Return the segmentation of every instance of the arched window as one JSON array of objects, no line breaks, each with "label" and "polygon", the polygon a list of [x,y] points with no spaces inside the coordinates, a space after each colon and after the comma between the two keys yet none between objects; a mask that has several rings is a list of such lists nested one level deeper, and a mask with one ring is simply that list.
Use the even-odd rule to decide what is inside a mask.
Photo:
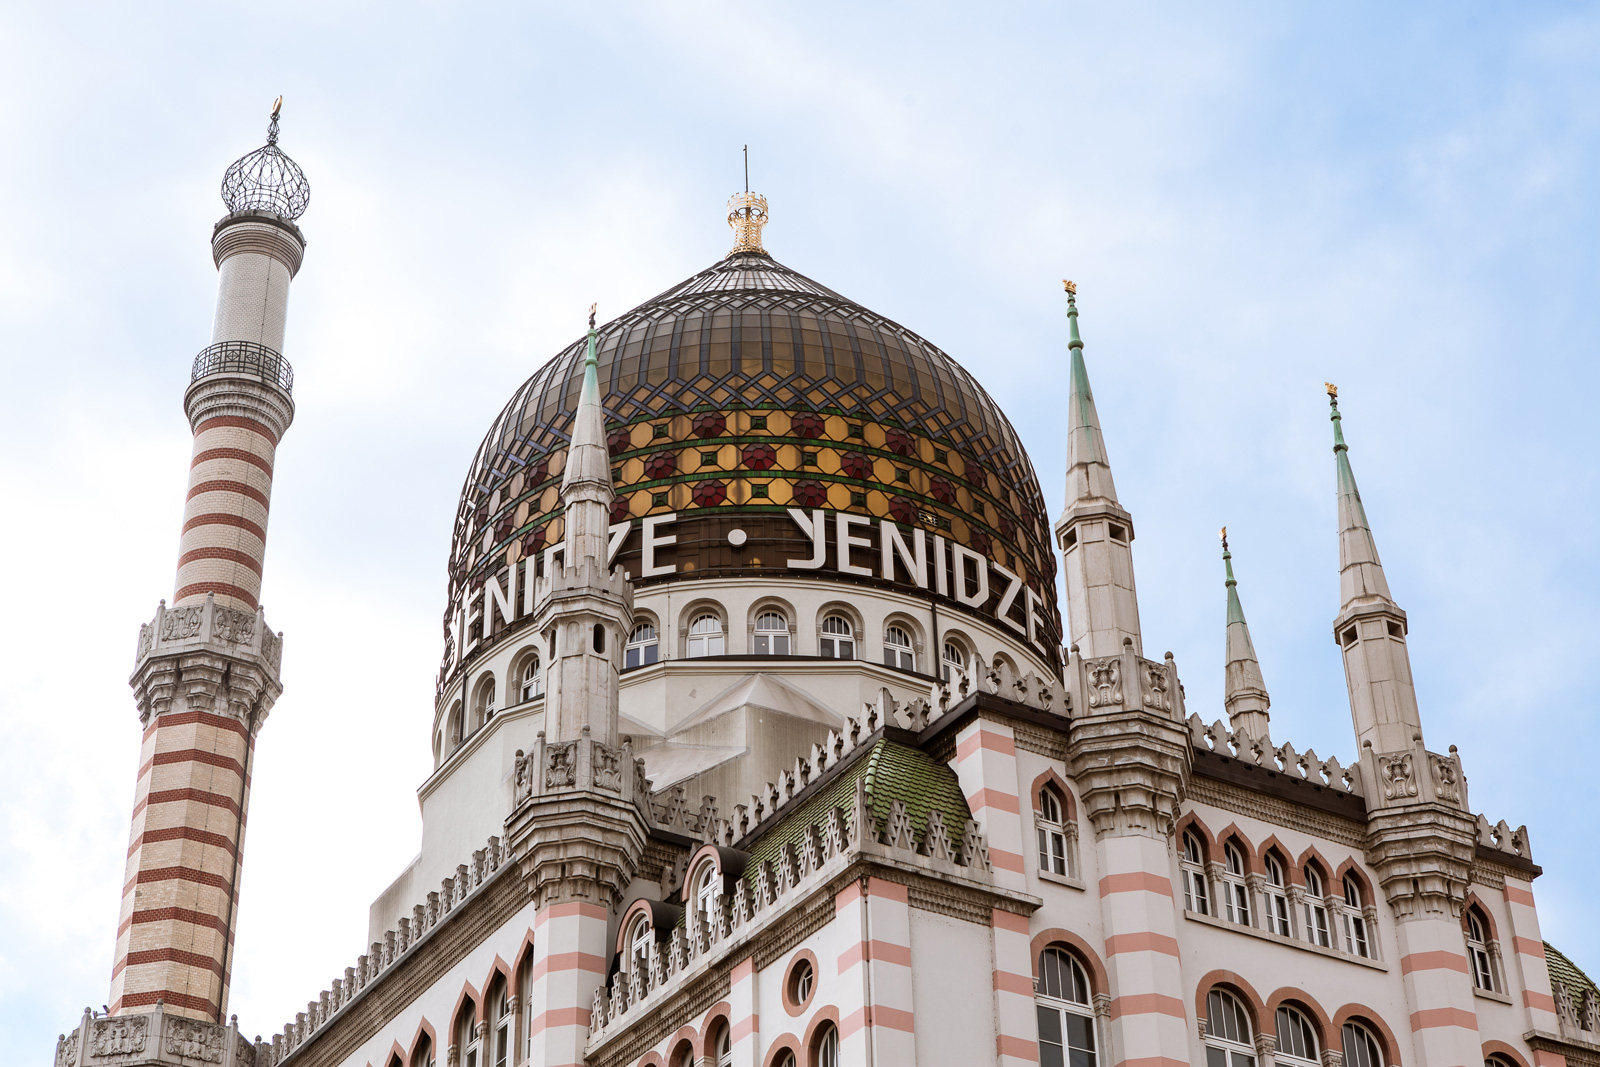
[{"label": "arched window", "polygon": [[1313,944],[1323,947],[1330,947],[1328,913],[1326,905],[1324,884],[1320,873],[1314,865],[1308,864],[1304,870],[1306,883],[1305,892],[1306,939]]},{"label": "arched window", "polygon": [[543,678],[540,658],[536,652],[529,655],[522,668],[521,687],[521,700],[527,701],[543,695]]},{"label": "arched window", "polygon": [[1038,792],[1039,806],[1036,812],[1036,830],[1038,846],[1039,870],[1066,877],[1069,871],[1067,841],[1061,799],[1053,787],[1046,786]]},{"label": "arched window", "polygon": [[723,655],[725,651],[725,640],[721,620],[717,615],[708,612],[696,616],[690,625],[687,650],[687,657],[694,658]]},{"label": "arched window", "polygon": [[885,629],[884,642],[884,663],[889,666],[906,670],[915,670],[915,656],[912,640],[908,632],[900,626],[890,626]]},{"label": "arched window", "polygon": [[411,1067],[437,1067],[431,1039],[427,1034],[423,1034],[419,1039],[417,1047],[413,1051],[411,1059]]},{"label": "arched window", "polygon": [[855,644],[853,626],[849,620],[839,615],[830,615],[824,619],[821,629],[819,654],[824,657],[849,660],[854,658]]},{"label": "arched window", "polygon": [[797,1063],[795,1055],[792,1050],[784,1049],[773,1062],[773,1067],[797,1067]]},{"label": "arched window", "polygon": [[626,938],[627,954],[627,969],[630,973],[635,970],[643,971],[648,968],[650,948],[654,939],[654,933],[650,915],[641,913],[634,921]]},{"label": "arched window", "polygon": [[731,1029],[726,1020],[719,1020],[716,1025],[712,1046],[715,1054],[714,1067],[731,1067],[733,1061],[732,1054]]},{"label": "arched window", "polygon": [[694,907],[711,922],[715,919],[722,888],[720,874],[715,863],[707,860],[700,868],[694,882]]},{"label": "arched window", "polygon": [[1363,957],[1371,956],[1367,925],[1362,905],[1361,886],[1353,874],[1346,874],[1342,881],[1343,897],[1340,919],[1345,949],[1349,953]]},{"label": "arched window", "polygon": [[659,657],[659,642],[656,627],[648,622],[640,622],[633,628],[626,646],[624,669],[655,664]]},{"label": "arched window", "polygon": [[476,1006],[470,999],[463,1002],[455,1024],[455,1044],[462,1050],[459,1061],[461,1067],[484,1067],[482,1059],[482,1046],[475,1026]]},{"label": "arched window", "polygon": [[670,1067],[694,1067],[696,1060],[692,1043],[686,1039],[680,1042],[672,1054],[669,1061]]},{"label": "arched window", "polygon": [[1197,836],[1193,832],[1187,831],[1182,835],[1182,853],[1180,866],[1183,883],[1185,909],[1203,914],[1210,914],[1209,893],[1204,864],[1204,855]]},{"label": "arched window", "polygon": [[452,706],[449,716],[449,736],[452,749],[461,743],[465,735],[463,720],[463,711],[461,702],[457,701]]},{"label": "arched window", "polygon": [[487,676],[479,685],[475,702],[473,728],[475,730],[488,722],[495,715],[496,705],[496,684],[493,676]]},{"label": "arched window", "polygon": [[1246,926],[1251,925],[1249,888],[1245,880],[1246,870],[1243,852],[1233,840],[1224,843],[1224,862],[1223,885],[1225,915],[1228,920]]},{"label": "arched window", "polygon": [[787,620],[783,614],[773,609],[761,613],[756,620],[753,641],[753,652],[758,655],[788,655],[790,651],[790,638]]},{"label": "arched window", "polygon": [[1475,986],[1480,989],[1492,992],[1496,990],[1494,970],[1492,964],[1488,923],[1475,906],[1466,910],[1466,938],[1469,961]]},{"label": "arched window", "polygon": [[533,1030],[529,1023],[528,999],[533,983],[533,953],[530,949],[525,952],[517,973],[517,988],[521,994],[520,1009],[516,1014],[516,1044],[522,1051],[519,1062],[526,1064],[533,1056]]},{"label": "arched window", "polygon": [[1066,950],[1053,946],[1040,953],[1039,976],[1035,983],[1040,1065],[1046,1067],[1095,1067],[1097,1046],[1088,979],[1081,965]]},{"label": "arched window", "polygon": [[1353,1021],[1344,1023],[1341,1034],[1344,1067],[1384,1067],[1380,1046],[1370,1030],[1363,1024]]},{"label": "arched window", "polygon": [[508,985],[503,978],[497,978],[490,988],[487,1002],[490,1008],[487,1059],[487,1067],[510,1067],[512,1047],[512,1032],[513,1014]]},{"label": "arched window", "polygon": [[1220,989],[1211,989],[1207,998],[1206,1039],[1207,1067],[1255,1067],[1255,1050],[1249,1017],[1239,999],[1230,992]]},{"label": "arched window", "polygon": [[960,644],[946,640],[943,645],[942,652],[941,675],[942,680],[947,683],[951,682],[953,678],[965,671],[967,657]]},{"label": "arched window", "polygon": [[1278,857],[1270,853],[1265,857],[1266,879],[1267,884],[1264,893],[1264,904],[1268,929],[1272,932],[1288,938],[1292,935],[1285,869]]},{"label": "arched window", "polygon": [[1316,1033],[1305,1014],[1296,1007],[1285,1005],[1277,1009],[1275,1020],[1276,1032],[1276,1055],[1279,1060],[1288,1060],[1315,1065],[1321,1063]]},{"label": "arched window", "polygon": [[824,1024],[819,1031],[814,1041],[812,1059],[813,1067],[839,1067],[839,1033],[830,1021]]}]

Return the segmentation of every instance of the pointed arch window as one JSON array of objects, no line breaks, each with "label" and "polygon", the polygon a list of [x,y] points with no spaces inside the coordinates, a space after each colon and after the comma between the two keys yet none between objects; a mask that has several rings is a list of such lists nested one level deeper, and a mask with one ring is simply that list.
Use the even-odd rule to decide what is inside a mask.
[{"label": "pointed arch window", "polygon": [[1330,947],[1329,919],[1325,896],[1324,882],[1320,873],[1314,865],[1307,865],[1304,870],[1305,882],[1305,900],[1304,907],[1306,923],[1306,940],[1321,947]]},{"label": "pointed arch window", "polygon": [[823,621],[819,643],[820,656],[848,660],[854,659],[855,645],[854,629],[852,623],[842,615],[829,615]]},{"label": "pointed arch window", "polygon": [[1223,892],[1225,917],[1230,921],[1246,926],[1251,925],[1250,892],[1245,879],[1247,873],[1243,852],[1233,840],[1224,843],[1224,855]]},{"label": "pointed arch window", "polygon": [[1039,869],[1043,872],[1065,877],[1074,874],[1062,799],[1053,786],[1045,786],[1038,793],[1038,808],[1035,814]]},{"label": "pointed arch window", "polygon": [[1255,1067],[1255,1050],[1250,1019],[1239,999],[1227,990],[1213,989],[1208,993],[1205,1043],[1208,1067]]},{"label": "pointed arch window", "polygon": [[1081,964],[1064,949],[1053,946],[1042,951],[1039,958],[1039,976],[1035,981],[1036,1011],[1039,1039],[1039,1060],[1042,1067],[1096,1067],[1097,1045],[1089,982]]},{"label": "pointed arch window", "polygon": [[1497,991],[1491,948],[1491,937],[1487,921],[1475,906],[1466,910],[1466,937],[1468,957],[1475,988],[1491,992]]},{"label": "pointed arch window", "polygon": [[1287,896],[1287,881],[1284,866],[1275,855],[1269,854],[1265,857],[1266,883],[1264,894],[1264,906],[1268,930],[1285,937],[1293,937],[1290,917],[1291,913]]},{"label": "pointed arch window", "polygon": [[536,653],[531,653],[525,662],[522,669],[521,686],[521,700],[527,701],[543,695],[543,679],[540,656]]},{"label": "pointed arch window", "polygon": [[725,650],[725,638],[721,620],[717,615],[707,612],[697,616],[690,625],[687,652],[688,658],[695,658],[724,655]]},{"label": "pointed arch window", "polygon": [[484,1067],[482,1060],[482,1036],[475,1025],[476,1005],[470,1000],[465,1000],[455,1023],[455,1044],[462,1050],[459,1061],[461,1067]]},{"label": "pointed arch window", "polygon": [[650,622],[641,622],[635,626],[631,633],[625,649],[624,669],[654,664],[659,659],[659,641],[656,627]]},{"label": "pointed arch window", "polygon": [[1340,910],[1340,924],[1346,953],[1369,958],[1372,954],[1362,899],[1361,886],[1353,874],[1346,874],[1342,881],[1343,905]]},{"label": "pointed arch window", "polygon": [[1320,1064],[1320,1054],[1315,1030],[1304,1013],[1294,1006],[1284,1005],[1277,1009],[1275,1017],[1276,1039],[1276,1059],[1314,1066]]},{"label": "pointed arch window", "polygon": [[437,1067],[432,1041],[428,1034],[424,1034],[418,1039],[418,1044],[412,1055],[411,1062],[412,1067]]},{"label": "pointed arch window", "polygon": [[790,651],[790,637],[787,618],[779,611],[769,610],[761,613],[756,620],[753,641],[753,652],[758,655],[788,655]]},{"label": "pointed arch window", "polygon": [[1209,893],[1204,864],[1204,854],[1197,836],[1191,831],[1185,831],[1182,837],[1182,851],[1180,867],[1183,884],[1185,909],[1202,914],[1210,914]]},{"label": "pointed arch window", "polygon": [[1341,1030],[1341,1038],[1344,1067],[1384,1067],[1382,1054],[1376,1038],[1366,1026],[1357,1022],[1351,1021],[1345,1023]]},{"label": "pointed arch window", "polygon": [[513,1009],[508,984],[500,977],[491,989],[488,1001],[490,1008],[487,1060],[488,1067],[511,1067]]}]

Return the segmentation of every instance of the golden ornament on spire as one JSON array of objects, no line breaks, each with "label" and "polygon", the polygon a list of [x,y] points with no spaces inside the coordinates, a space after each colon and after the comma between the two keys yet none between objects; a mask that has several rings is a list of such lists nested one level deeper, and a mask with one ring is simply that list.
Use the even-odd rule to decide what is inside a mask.
[{"label": "golden ornament on spire", "polygon": [[1325,382],[1325,389],[1330,398],[1337,398],[1338,392],[1337,386],[1333,383],[1329,382]]},{"label": "golden ornament on spire", "polygon": [[751,252],[765,254],[761,239],[763,227],[768,223],[768,211],[765,197],[747,191],[731,196],[728,205],[728,223],[735,233],[736,239],[729,255]]},{"label": "golden ornament on spire", "polygon": [[1073,281],[1064,279],[1063,284],[1065,292],[1070,295],[1075,295],[1077,291],[1077,286]]}]

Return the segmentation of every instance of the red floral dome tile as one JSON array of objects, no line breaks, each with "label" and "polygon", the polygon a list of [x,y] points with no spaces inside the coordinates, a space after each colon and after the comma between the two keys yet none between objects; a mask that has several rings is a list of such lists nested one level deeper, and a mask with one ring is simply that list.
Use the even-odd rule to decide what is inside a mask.
[{"label": "red floral dome tile", "polygon": [[969,547],[980,555],[987,557],[991,552],[991,536],[985,531],[974,527],[970,529],[969,542]]},{"label": "red floral dome tile", "polygon": [[795,414],[791,420],[791,424],[793,435],[806,439],[816,439],[823,436],[825,429],[825,421],[822,415],[806,412]]},{"label": "red floral dome tile", "polygon": [[513,513],[507,512],[499,518],[494,527],[494,540],[502,540],[510,535],[515,526]]},{"label": "red floral dome tile", "polygon": [[913,501],[903,496],[896,496],[890,499],[888,510],[890,515],[895,521],[904,525],[917,525],[920,517],[919,509]]},{"label": "red floral dome tile", "polygon": [[941,503],[953,507],[957,502],[956,492],[952,485],[945,477],[935,476],[930,479],[929,486],[929,494]]},{"label": "red floral dome tile", "polygon": [[772,445],[756,443],[744,446],[741,453],[741,463],[747,470],[762,471],[772,468],[776,462],[776,450]]},{"label": "red floral dome tile", "polygon": [[669,451],[663,451],[652,454],[644,461],[644,472],[647,479],[659,479],[669,477],[675,474],[677,470],[677,462],[676,453]]},{"label": "red floral dome tile", "polygon": [[539,526],[523,538],[523,550],[525,555],[532,555],[540,551],[545,546],[547,535],[547,526]]},{"label": "red floral dome tile", "polygon": [[631,446],[631,428],[627,426],[621,426],[613,429],[608,433],[607,444],[609,454],[614,456],[621,452],[628,450]]},{"label": "red floral dome tile", "polygon": [[905,430],[890,427],[886,431],[886,447],[897,455],[909,457],[913,454],[913,444],[911,436]]},{"label": "red floral dome tile", "polygon": [[810,507],[815,508],[824,506],[827,501],[827,489],[820,481],[813,479],[800,479],[793,484],[792,496],[795,503],[803,507]]},{"label": "red floral dome tile", "polygon": [[625,496],[616,496],[613,501],[610,510],[610,522],[615,523],[627,520],[630,515],[630,499]]},{"label": "red floral dome tile", "polygon": [[715,507],[727,500],[727,485],[718,479],[700,481],[695,484],[691,494],[692,503],[700,507]]},{"label": "red floral dome tile", "polygon": [[968,481],[981,485],[985,484],[987,480],[987,472],[981,463],[970,457],[964,457],[965,475]]},{"label": "red floral dome tile", "polygon": [[695,438],[711,438],[718,437],[726,433],[726,417],[720,413],[702,413],[694,418],[692,425],[692,431]]},{"label": "red floral dome tile", "polygon": [[1015,541],[1016,528],[1015,523],[1009,514],[1002,513],[999,519],[998,526],[1001,537],[1007,541]]},{"label": "red floral dome tile", "polygon": [[846,452],[841,458],[841,468],[848,477],[864,480],[872,479],[873,474],[873,463],[870,457],[858,452]]}]

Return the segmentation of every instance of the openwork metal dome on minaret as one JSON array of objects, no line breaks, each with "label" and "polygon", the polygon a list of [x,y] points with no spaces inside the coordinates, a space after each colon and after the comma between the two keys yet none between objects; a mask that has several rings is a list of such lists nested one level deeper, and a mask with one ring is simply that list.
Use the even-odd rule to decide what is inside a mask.
[{"label": "openwork metal dome on minaret", "polygon": [[309,183],[300,167],[277,147],[278,127],[282,101],[280,96],[273,105],[266,144],[242,157],[228,167],[221,186],[221,195],[230,212],[265,210],[289,220],[297,219],[307,210],[310,197]]}]

